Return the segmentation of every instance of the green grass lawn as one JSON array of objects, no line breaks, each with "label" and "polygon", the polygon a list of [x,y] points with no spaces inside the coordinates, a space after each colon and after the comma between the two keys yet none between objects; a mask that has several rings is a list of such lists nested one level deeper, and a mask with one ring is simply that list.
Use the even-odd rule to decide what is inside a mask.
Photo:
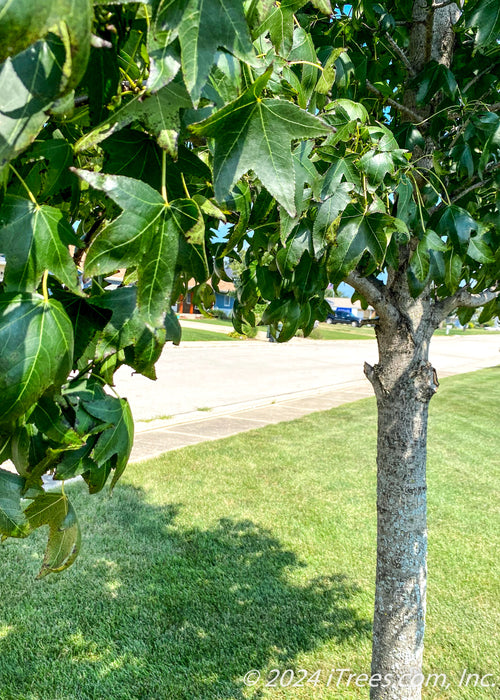
[{"label": "green grass lawn", "polygon": [[[0,698],[12,700],[132,700],[357,699],[369,696],[365,688],[325,686],[331,668],[348,668],[357,673],[369,672],[370,638],[375,566],[375,404],[371,398],[349,405],[219,441],[188,448],[129,467],[111,499],[105,494],[88,497],[80,484],[67,485],[80,517],[84,540],[81,554],[74,566],[59,577],[35,581],[43,550],[43,533],[22,541],[8,541],[2,546],[0,621]],[[498,418],[500,411],[500,367],[444,380],[431,404],[429,464],[429,579],[425,671],[448,674],[449,690],[427,688],[423,697],[438,700],[483,700],[499,696],[491,689],[457,688],[463,669],[482,675],[499,671],[499,501]],[[258,669],[264,678],[272,669],[320,671],[318,685],[284,688],[245,687],[242,679],[247,670]]]},{"label": "green grass lawn", "polygon": [[345,324],[333,324],[321,323],[318,328],[322,339],[327,340],[362,340],[375,338],[375,329],[372,327],[362,326],[359,328],[349,326]]},{"label": "green grass lawn", "polygon": [[[209,318],[203,317],[201,318],[194,318],[184,319],[185,320],[189,320],[190,324],[192,322],[203,324],[214,325],[222,325],[230,327],[231,330],[233,327],[232,321],[223,319],[215,318]],[[183,318],[181,316],[180,321],[182,325]]]},{"label": "green grass lawn", "polygon": [[[489,335],[495,335],[496,332],[500,338],[500,332],[496,331],[490,331],[484,328],[472,328],[465,331],[460,329],[454,328],[450,330],[449,335],[457,335],[461,336],[478,335],[484,334]],[[446,329],[438,329],[435,331],[435,335],[447,335]]]},{"label": "green grass lawn", "polygon": [[[362,340],[375,338],[375,328],[364,326],[357,328],[342,324],[334,324],[320,323],[319,330],[322,340]],[[217,340],[235,340],[235,338],[230,338],[223,333],[217,333],[202,329],[183,328],[182,335],[182,340],[186,341]],[[214,325],[223,325],[228,326],[228,333],[233,329],[232,322],[225,320],[202,318],[204,319],[190,319],[190,321],[195,321],[201,324]],[[484,329],[478,328],[465,331],[453,329],[449,335],[467,336],[481,334],[486,334],[491,335],[492,331],[488,331]],[[446,335],[445,329],[438,329],[434,334],[443,336]],[[261,327],[262,331],[267,327]]]},{"label": "green grass lawn", "polygon": [[[233,341],[239,339],[231,337],[223,332],[218,332],[201,329],[197,329],[182,327],[182,341]],[[232,329],[228,328],[228,334]]]}]

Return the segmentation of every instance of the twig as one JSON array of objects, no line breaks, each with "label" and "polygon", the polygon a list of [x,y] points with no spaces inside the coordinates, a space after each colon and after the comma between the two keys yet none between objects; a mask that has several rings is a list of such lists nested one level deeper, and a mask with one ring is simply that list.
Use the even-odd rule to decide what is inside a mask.
[{"label": "twig", "polygon": [[[487,184],[488,180],[482,179],[476,183],[469,186],[465,188],[458,192],[455,196],[451,198],[451,204],[457,201],[472,191],[478,189],[484,185]],[[489,167],[484,170],[488,174],[500,167],[500,162],[493,164]]]},{"label": "twig", "polygon": [[[450,203],[453,204],[458,201],[466,195],[473,191],[482,187],[488,184],[489,180],[487,179],[483,179],[458,191],[455,195],[450,198]],[[440,202],[440,203],[431,208],[428,212],[430,217],[448,203],[444,202]],[[491,164],[491,165],[484,170],[487,175],[500,167],[500,162]]]},{"label": "twig", "polygon": [[489,66],[481,71],[476,75],[466,84],[462,91],[464,95],[469,89],[471,87],[484,75],[490,72],[491,72],[491,65],[489,65]]},{"label": "twig", "polygon": [[74,98],[74,103],[75,107],[77,107],[85,105],[89,103],[89,96],[87,95],[81,95]]},{"label": "twig", "polygon": [[397,102],[391,98],[387,97],[379,90],[372,84],[367,80],[366,83],[367,88],[374,94],[381,98],[389,105],[408,116],[410,116],[415,123],[421,123],[424,117],[415,112],[411,109]]},{"label": "twig", "polygon": [[406,54],[403,50],[394,40],[388,32],[386,32],[385,36],[394,51],[400,58],[407,69],[411,77],[415,77],[416,73],[414,68],[410,62]]}]

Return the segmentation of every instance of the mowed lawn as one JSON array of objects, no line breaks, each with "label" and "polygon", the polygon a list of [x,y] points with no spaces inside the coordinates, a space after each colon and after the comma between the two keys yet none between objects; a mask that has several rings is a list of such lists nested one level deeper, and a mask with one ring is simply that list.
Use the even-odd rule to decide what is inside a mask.
[{"label": "mowed lawn", "polygon": [[[182,327],[182,333],[181,342],[192,341],[231,341],[238,340],[225,333],[221,332],[206,330],[201,328],[199,329]],[[232,328],[228,328],[228,333],[231,333]]]},{"label": "mowed lawn", "polygon": [[[0,655],[0,698],[31,700],[173,700],[367,698],[368,690],[327,681],[332,669],[349,668],[354,674],[368,673],[375,564],[375,404],[370,398],[346,406],[226,439],[180,450],[157,459],[130,466],[113,495],[86,496],[80,484],[67,485],[79,514],[83,531],[83,549],[75,565],[61,576],[35,581],[43,550],[43,533],[24,541],[7,541],[1,548]],[[495,698],[499,689],[458,686],[464,668],[470,673],[499,675],[499,463],[500,367],[444,380],[431,404],[429,464],[429,577],[425,672],[447,674],[448,688],[424,688],[424,698],[443,700]],[[299,683],[304,669],[318,680],[293,687],[244,686],[243,676],[253,668],[265,679],[276,675],[271,669],[293,670]],[[291,682],[291,671],[282,680]]]},{"label": "mowed lawn", "polygon": [[[317,334],[313,334],[313,338],[324,340],[362,340],[375,338],[375,329],[370,326],[363,326],[359,328],[353,327],[346,324],[333,324],[321,323],[318,327],[319,339]],[[190,323],[194,321],[200,324],[200,329],[187,328],[183,328],[182,333],[182,341],[209,340],[236,340],[223,333],[218,333],[208,330],[208,325],[223,325],[228,327],[228,333],[234,330],[232,322],[228,320],[212,319],[201,318],[203,319],[190,319]],[[485,334],[489,335],[495,332],[480,328],[468,329],[465,331],[454,328],[447,333],[445,328],[436,330],[435,334],[440,336],[449,335],[468,336],[481,334]],[[262,326],[258,330],[265,331],[268,327]],[[497,336],[500,338],[500,331]]]}]

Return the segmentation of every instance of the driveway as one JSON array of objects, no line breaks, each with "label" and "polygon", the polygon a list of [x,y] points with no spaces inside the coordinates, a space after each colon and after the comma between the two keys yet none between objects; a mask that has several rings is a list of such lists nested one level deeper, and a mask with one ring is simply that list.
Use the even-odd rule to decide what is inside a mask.
[{"label": "driveway", "polygon": [[[234,405],[250,406],[343,387],[366,380],[363,374],[363,362],[374,364],[378,358],[375,340],[349,341],[335,341],[294,339],[287,344],[247,341],[227,343],[215,342],[187,342],[178,347],[167,345],[157,365],[158,380],[154,382],[139,375],[133,375],[129,368],[122,367],[115,376],[118,393],[129,398],[135,420],[142,421]],[[500,364],[500,333],[490,335],[434,337],[431,347],[431,360],[440,376],[470,371]]]}]

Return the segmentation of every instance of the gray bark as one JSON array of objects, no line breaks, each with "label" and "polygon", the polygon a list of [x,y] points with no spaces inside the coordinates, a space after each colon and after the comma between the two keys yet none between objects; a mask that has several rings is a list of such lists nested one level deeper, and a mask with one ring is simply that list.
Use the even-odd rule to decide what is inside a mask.
[{"label": "gray bark", "polygon": [[423,645],[425,624],[427,557],[426,494],[426,452],[428,404],[436,388],[436,375],[428,360],[430,332],[429,320],[420,319],[429,329],[428,333],[414,333],[408,326],[408,317],[405,313],[397,328],[378,328],[379,362],[374,368],[367,366],[365,370],[374,387],[378,405],[377,482],[377,569],[373,635],[372,678],[374,683],[380,678],[380,684],[371,689],[371,700],[420,700]]},{"label": "gray bark", "polygon": [[435,305],[426,291],[417,299],[412,298],[407,285],[407,266],[411,251],[409,247],[400,249],[399,269],[391,271],[386,286],[371,278],[361,278],[353,272],[347,280],[373,304],[380,318],[376,328],[380,362],[373,367],[365,364],[365,372],[373,386],[377,401],[378,416],[377,469],[377,565],[372,658],[372,686],[370,691],[372,700],[420,700],[423,646],[425,623],[427,565],[426,486],[426,454],[428,405],[438,386],[437,376],[428,359],[430,341],[437,322]]}]

